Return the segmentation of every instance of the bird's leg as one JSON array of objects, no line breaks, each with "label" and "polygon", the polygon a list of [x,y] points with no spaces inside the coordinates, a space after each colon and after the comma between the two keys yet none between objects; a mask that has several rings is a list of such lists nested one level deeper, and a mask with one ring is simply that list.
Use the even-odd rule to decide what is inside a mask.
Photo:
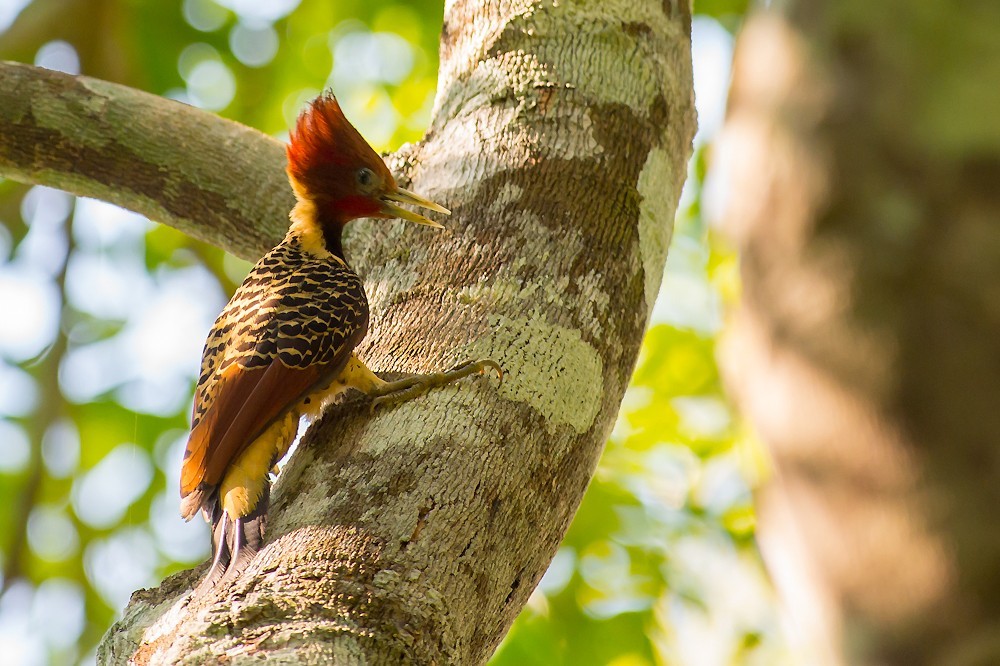
[{"label": "bird's leg", "polygon": [[433,388],[443,386],[474,374],[484,374],[491,369],[495,371],[502,382],[503,370],[496,362],[489,359],[464,362],[448,371],[434,373],[420,374],[389,382],[384,382],[368,394],[373,398],[371,407],[373,411],[380,406],[392,406],[423,395]]},{"label": "bird's leg", "polygon": [[465,362],[447,371],[415,375],[394,381],[385,381],[376,375],[353,354],[340,377],[341,382],[359,390],[372,398],[371,410],[381,406],[392,406],[423,395],[433,388],[440,387],[474,374],[484,374],[490,370],[495,370],[502,382],[504,372],[499,364],[489,359]]}]

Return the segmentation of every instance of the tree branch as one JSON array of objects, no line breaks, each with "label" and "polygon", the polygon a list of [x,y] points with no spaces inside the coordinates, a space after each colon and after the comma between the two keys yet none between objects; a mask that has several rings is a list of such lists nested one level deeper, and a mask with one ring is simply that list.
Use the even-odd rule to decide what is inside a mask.
[{"label": "tree branch", "polygon": [[293,199],[285,177],[283,147],[279,142],[255,130],[189,106],[123,86],[87,77],[77,77],[24,64],[0,61],[0,176],[23,182],[56,187],[81,196],[95,197],[124,207],[253,261],[284,236]]}]

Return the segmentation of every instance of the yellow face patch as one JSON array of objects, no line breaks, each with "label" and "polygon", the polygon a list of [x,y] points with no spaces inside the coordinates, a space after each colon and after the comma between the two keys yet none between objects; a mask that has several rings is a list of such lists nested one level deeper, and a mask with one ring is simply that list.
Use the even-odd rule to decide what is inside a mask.
[{"label": "yellow face patch", "polygon": [[308,199],[300,198],[290,214],[292,222],[288,232],[295,235],[298,239],[300,247],[306,252],[314,257],[326,260],[333,260],[345,266],[345,262],[339,257],[329,252],[324,241],[322,231],[317,220],[317,215],[315,203]]}]

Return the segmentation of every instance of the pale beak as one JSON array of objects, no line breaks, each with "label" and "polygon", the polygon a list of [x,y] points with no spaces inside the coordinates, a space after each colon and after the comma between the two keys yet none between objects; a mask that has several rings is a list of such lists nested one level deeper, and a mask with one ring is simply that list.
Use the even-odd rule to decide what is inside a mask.
[{"label": "pale beak", "polygon": [[403,188],[398,188],[382,194],[380,198],[382,205],[382,213],[388,217],[395,217],[420,224],[436,228],[443,229],[442,225],[422,215],[397,205],[393,202],[408,204],[424,208],[448,215],[451,215],[449,210],[439,205]]}]

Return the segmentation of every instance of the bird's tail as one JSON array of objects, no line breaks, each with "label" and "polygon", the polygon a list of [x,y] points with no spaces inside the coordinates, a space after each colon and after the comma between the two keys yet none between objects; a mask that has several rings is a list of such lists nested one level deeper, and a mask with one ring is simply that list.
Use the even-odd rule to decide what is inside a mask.
[{"label": "bird's tail", "polygon": [[254,558],[263,545],[267,514],[269,506],[270,482],[265,480],[259,500],[249,514],[233,520],[223,508],[215,490],[210,494],[202,497],[202,502],[194,510],[201,509],[210,523],[213,549],[213,558],[211,566],[205,577],[196,589],[196,594],[200,594],[215,587],[221,580],[230,580],[240,575]]}]

